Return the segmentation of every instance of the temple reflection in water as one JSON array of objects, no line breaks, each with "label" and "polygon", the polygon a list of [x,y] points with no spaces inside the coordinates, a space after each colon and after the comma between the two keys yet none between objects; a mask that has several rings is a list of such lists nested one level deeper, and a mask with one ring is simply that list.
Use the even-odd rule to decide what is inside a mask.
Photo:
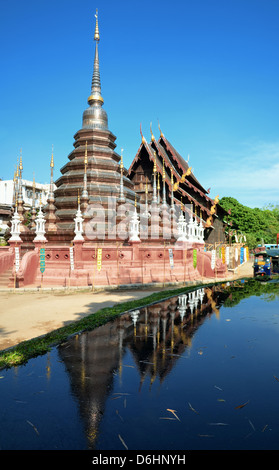
[{"label": "temple reflection in water", "polygon": [[[86,332],[76,336],[66,343],[59,347],[59,353],[66,366],[70,379],[72,390],[78,401],[81,416],[83,420],[88,441],[88,448],[94,449],[100,423],[105,409],[106,401],[112,392],[115,376],[121,377],[124,366],[138,369],[138,393],[140,393],[143,383],[149,382],[150,388],[156,379],[162,384],[181,356],[190,351],[193,336],[201,324],[214,313],[218,318],[221,304],[228,294],[224,293],[221,287],[213,286],[194,290],[186,293],[140,309],[128,312],[115,320],[90,332]],[[132,364],[126,366],[123,361],[128,350],[133,360]]]}]

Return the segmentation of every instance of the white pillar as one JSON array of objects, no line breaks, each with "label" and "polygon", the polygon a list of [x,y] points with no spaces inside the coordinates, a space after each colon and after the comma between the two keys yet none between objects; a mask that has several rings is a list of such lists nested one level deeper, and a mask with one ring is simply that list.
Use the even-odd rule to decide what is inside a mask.
[{"label": "white pillar", "polygon": [[9,241],[22,241],[20,237],[20,222],[21,224],[20,218],[17,211],[17,205],[16,205],[14,214],[11,220],[11,235],[12,235]]},{"label": "white pillar", "polygon": [[45,237],[45,220],[44,215],[41,208],[41,204],[39,210],[36,220],[35,218],[36,227],[35,231],[36,235],[35,239],[32,241],[39,241],[46,242],[47,240]]},{"label": "white pillar", "polygon": [[75,221],[75,231],[74,229],[75,234],[74,241],[79,240],[84,240],[83,233],[83,221],[82,214],[80,208],[80,203],[78,203],[78,207],[74,221]]},{"label": "white pillar", "polygon": [[182,210],[181,212],[178,221],[177,225],[178,237],[177,241],[180,242],[185,242],[187,241],[186,228],[186,223]]},{"label": "white pillar", "polygon": [[135,205],[135,210],[132,216],[130,221],[129,234],[129,242],[140,242],[139,233],[139,218],[137,214],[136,206]]}]

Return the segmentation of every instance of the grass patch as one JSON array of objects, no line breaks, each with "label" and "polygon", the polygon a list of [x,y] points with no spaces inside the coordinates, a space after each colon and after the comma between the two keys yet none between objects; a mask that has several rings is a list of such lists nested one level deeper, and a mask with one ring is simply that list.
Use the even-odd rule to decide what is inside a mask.
[{"label": "grass patch", "polygon": [[[214,285],[223,284],[227,281],[222,280],[205,284],[200,284],[159,291],[140,299],[118,303],[112,307],[106,307],[101,309],[96,312],[66,326],[55,330],[45,335],[26,341],[20,343],[16,346],[0,352],[0,369],[8,368],[21,365],[25,363],[30,359],[48,352],[51,348],[60,344],[67,340],[70,336],[94,329],[112,320],[126,312],[159,302],[174,296],[203,287],[211,287]],[[250,277],[246,278],[243,278],[231,281],[233,286],[236,281],[236,291],[239,291],[239,280],[246,281],[248,291],[247,295],[251,295],[250,290],[262,293],[263,291],[260,287],[261,283]],[[246,293],[241,284],[242,296]],[[272,282],[269,288],[274,289]]]},{"label": "grass patch", "polygon": [[103,308],[96,312],[82,319],[60,328],[40,337],[19,343],[18,345],[0,352],[0,369],[7,368],[24,364],[30,359],[48,352],[52,347],[62,343],[71,336],[82,332],[92,330],[114,319],[124,313],[171,297],[188,291],[193,290],[206,285],[202,284],[193,286],[186,286],[175,289],[160,291],[152,294],[144,298],[117,304],[115,306]]}]

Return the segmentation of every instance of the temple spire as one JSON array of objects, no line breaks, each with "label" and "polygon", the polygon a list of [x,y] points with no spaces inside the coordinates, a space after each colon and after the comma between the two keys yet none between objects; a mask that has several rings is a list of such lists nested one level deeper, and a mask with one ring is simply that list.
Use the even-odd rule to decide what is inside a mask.
[{"label": "temple spire", "polygon": [[20,151],[19,170],[19,182],[17,198],[18,210],[18,214],[22,223],[24,222],[24,218],[23,214],[24,210],[24,206],[22,186],[22,173],[23,169],[22,158],[22,148]]},{"label": "temple spire", "polygon": [[100,102],[103,104],[104,101],[101,95],[101,83],[100,79],[99,60],[98,47],[98,43],[100,39],[98,21],[98,10],[96,10],[96,14],[95,15],[96,21],[94,39],[96,41],[95,52],[94,64],[92,80],[91,89],[91,94],[88,99],[88,102],[90,105],[95,102]]},{"label": "temple spire", "polygon": [[163,161],[163,169],[162,180],[163,188],[162,203],[162,207],[163,209],[167,208],[166,197],[166,190],[165,181],[166,177],[165,166],[164,159]]},{"label": "temple spire", "polygon": [[125,202],[125,198],[123,190],[123,173],[124,169],[123,160],[123,149],[121,149],[121,153],[120,168],[120,196],[119,194],[118,202]]},{"label": "temple spire", "polygon": [[50,181],[50,195],[53,199],[54,195],[53,182],[53,171],[54,165],[53,148],[53,144],[52,146],[52,150],[50,166],[51,169],[50,174],[51,172]]},{"label": "temple spire", "polygon": [[36,211],[35,202],[36,190],[35,177],[33,173],[33,177],[32,194],[32,204],[31,219],[30,228],[35,228],[36,226],[35,219],[36,221]]},{"label": "temple spire", "polygon": [[56,212],[54,190],[54,182],[53,177],[54,167],[53,146],[52,144],[52,149],[50,165],[50,184],[48,197],[47,201],[47,205],[45,209],[45,227],[47,232],[56,232],[57,228],[56,224],[57,220],[55,212]]},{"label": "temple spire", "polygon": [[99,65],[99,60],[98,45],[100,38],[99,32],[98,17],[98,12],[97,9],[95,15],[96,21],[94,37],[94,41],[96,42],[95,49],[95,56],[94,60],[93,73],[91,85],[91,93],[88,99],[89,108],[86,109],[83,114],[83,128],[91,129],[95,129],[108,130],[108,117],[106,112],[102,107],[104,102],[103,98],[101,94],[101,85]]},{"label": "temple spire", "polygon": [[158,205],[157,204],[156,185],[156,175],[157,171],[156,158],[156,153],[154,150],[154,158],[153,175],[153,193],[152,204]]}]

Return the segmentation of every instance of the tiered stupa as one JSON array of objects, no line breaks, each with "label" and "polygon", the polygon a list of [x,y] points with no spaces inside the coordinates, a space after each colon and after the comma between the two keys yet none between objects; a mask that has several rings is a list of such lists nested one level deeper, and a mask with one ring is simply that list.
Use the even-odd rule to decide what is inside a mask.
[{"label": "tiered stupa", "polygon": [[[133,189],[133,184],[126,176],[127,172],[120,163],[121,157],[115,151],[116,146],[115,141],[117,137],[108,129],[108,116],[103,107],[104,101],[101,92],[98,43],[100,39],[97,12],[96,13],[96,24],[94,38],[96,44],[91,91],[88,101],[89,107],[83,112],[82,127],[74,136],[74,149],[68,156],[69,161],[61,169],[62,176],[55,182],[56,188],[54,195],[54,204],[56,208],[57,230],[48,232],[48,241],[59,242],[68,242],[74,239],[74,220],[77,208],[78,194],[80,195],[81,208],[85,221],[91,217],[90,210],[90,205],[100,205],[104,208],[107,220],[108,198],[119,198],[122,186],[124,190],[126,201],[134,202],[135,196]],[[84,238],[86,239],[86,232]]]}]

